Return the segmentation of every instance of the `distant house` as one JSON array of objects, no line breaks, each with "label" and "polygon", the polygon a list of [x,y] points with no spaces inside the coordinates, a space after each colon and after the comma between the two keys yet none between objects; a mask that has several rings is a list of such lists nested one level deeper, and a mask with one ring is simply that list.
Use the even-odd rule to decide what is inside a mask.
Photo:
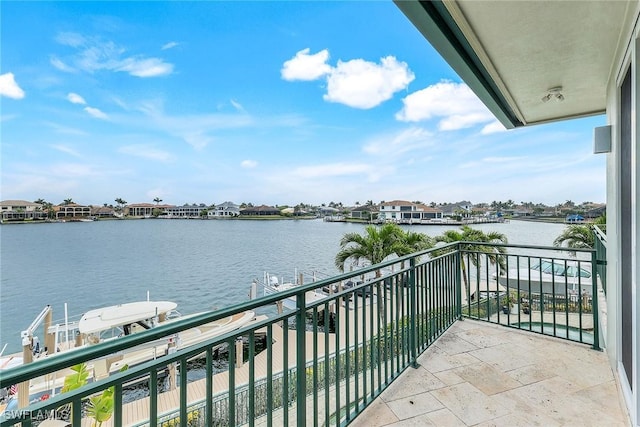
[{"label": "distant house", "polygon": [[369,220],[373,219],[378,216],[379,207],[375,205],[363,205],[355,208],[351,210],[350,215],[351,218]]},{"label": "distant house", "polygon": [[201,211],[208,209],[206,205],[202,203],[200,204],[187,204],[180,206],[174,206],[164,209],[163,217],[166,213],[166,218],[200,218]]},{"label": "distant house", "polygon": [[565,220],[566,223],[580,223],[584,222],[584,217],[581,215],[575,214],[571,214],[567,216]]},{"label": "distant house", "polygon": [[604,204],[599,205],[593,204],[592,204],[585,213],[585,217],[588,218],[592,219],[600,217],[606,214],[606,205]]},{"label": "distant house", "polygon": [[4,221],[24,220],[45,219],[47,213],[42,210],[43,206],[42,204],[35,203],[23,200],[6,200],[0,202],[1,219]]},{"label": "distant house", "polygon": [[96,218],[113,218],[117,216],[115,211],[113,208],[109,207],[102,206],[100,207],[91,207],[91,216],[92,216]]},{"label": "distant house", "polygon": [[224,218],[235,217],[240,215],[240,206],[228,201],[214,206],[208,210],[208,218]]},{"label": "distant house", "polygon": [[443,213],[443,215],[449,217],[456,216],[460,215],[465,217],[470,215],[473,209],[472,203],[468,201],[463,201],[459,202],[450,204],[445,204],[438,207]]},{"label": "distant house", "polygon": [[337,215],[340,211],[339,209],[331,207],[324,206],[320,206],[317,211],[320,216],[332,216]]},{"label": "distant house", "polygon": [[57,219],[65,219],[86,218],[91,216],[91,207],[78,204],[74,203],[65,204],[56,206],[55,205],[54,209]]},{"label": "distant house", "polygon": [[129,216],[138,217],[149,217],[153,215],[159,211],[161,213],[165,212],[167,209],[175,207],[174,205],[170,205],[166,204],[164,205],[158,204],[144,203],[128,204],[124,209],[125,214]]},{"label": "distant house", "polygon": [[280,215],[280,210],[274,207],[265,205],[253,207],[248,207],[244,209],[240,209],[240,215],[247,216],[245,215],[257,216],[276,215]]},{"label": "distant house", "polygon": [[443,218],[443,214],[442,210],[421,204],[417,204],[407,201],[395,200],[393,201],[381,203],[379,207],[378,220],[397,222],[430,220]]}]

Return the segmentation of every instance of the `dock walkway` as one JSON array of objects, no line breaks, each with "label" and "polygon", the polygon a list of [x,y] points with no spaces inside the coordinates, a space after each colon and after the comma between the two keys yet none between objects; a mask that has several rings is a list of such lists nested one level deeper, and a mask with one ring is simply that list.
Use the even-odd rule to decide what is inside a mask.
[{"label": "dock walkway", "polygon": [[[357,333],[359,341],[366,340],[371,336],[372,328],[368,325],[363,327],[361,319],[369,319],[371,315],[370,310],[374,310],[373,315],[377,315],[376,303],[363,305],[359,303],[357,312],[360,324],[356,333],[352,326],[347,334],[345,321],[348,316],[350,325],[354,325],[356,312],[352,301],[347,309],[343,304],[340,308],[339,316],[342,320],[340,326],[339,345],[342,351],[348,344],[354,345]],[[276,324],[272,324],[272,335],[273,339],[271,364],[273,376],[278,376],[285,370],[284,361],[284,334],[288,332],[288,340],[287,369],[296,368],[296,330],[290,329],[286,330]],[[145,397],[123,405],[123,425],[131,426],[148,424],[150,417],[150,397]],[[176,412],[180,406],[180,387],[175,388],[157,395],[158,418],[171,414]],[[187,383],[187,400],[188,406],[203,402],[206,397],[206,378]],[[269,363],[267,351],[263,351],[254,356],[254,373],[256,382],[267,378],[267,368]],[[334,333],[328,340],[329,346],[325,350],[325,337],[323,332],[318,331],[315,340],[317,344],[317,357],[322,358],[327,354],[335,353],[336,341]],[[229,370],[213,375],[213,395],[225,393],[229,390]],[[236,368],[234,373],[236,389],[248,384],[250,380],[250,363],[246,362],[241,366]],[[306,360],[311,363],[314,359],[314,331],[306,331]],[[90,418],[83,418],[82,426],[92,426],[94,420]],[[109,427],[113,425],[113,419],[103,423],[102,426]],[[266,334],[266,327],[256,331],[257,334]]]}]

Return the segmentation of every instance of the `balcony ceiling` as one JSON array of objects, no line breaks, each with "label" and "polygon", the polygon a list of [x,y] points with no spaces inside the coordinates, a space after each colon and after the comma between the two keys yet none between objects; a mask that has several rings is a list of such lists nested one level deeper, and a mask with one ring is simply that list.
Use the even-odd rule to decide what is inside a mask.
[{"label": "balcony ceiling", "polygon": [[[519,126],[603,113],[606,106],[606,89],[617,50],[626,48],[620,41],[628,39],[622,30],[628,27],[638,1],[481,1],[477,0],[418,2],[397,0],[396,4],[489,108],[508,127]],[[563,102],[553,98],[547,102],[542,101],[549,88],[562,87]]]}]

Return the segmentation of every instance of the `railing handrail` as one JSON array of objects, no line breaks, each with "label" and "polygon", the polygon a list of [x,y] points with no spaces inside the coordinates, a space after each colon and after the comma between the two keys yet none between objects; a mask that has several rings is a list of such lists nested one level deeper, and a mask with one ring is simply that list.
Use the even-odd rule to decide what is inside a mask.
[{"label": "railing handrail", "polygon": [[[490,276],[490,265],[505,256],[507,267],[512,256],[519,266],[520,259],[557,258],[553,255],[524,255],[495,249],[500,247],[562,252],[568,248],[464,241],[450,243],[293,288],[213,312],[202,313],[142,332],[58,355],[5,371],[0,378],[0,387],[22,383],[82,362],[88,362],[149,342],[173,336],[184,331],[236,314],[262,307],[293,297],[297,301],[294,309],[263,319],[256,319],[242,327],[160,356],[46,400],[28,405],[29,412],[13,412],[0,418],[0,425],[10,425],[24,415],[28,426],[33,414],[50,411],[71,402],[74,426],[81,421],[81,403],[88,397],[115,386],[115,424],[122,423],[123,411],[122,392],[129,383],[148,380],[151,395],[150,425],[164,425],[160,418],[175,414],[177,419],[186,420],[188,411],[203,403],[187,401],[187,362],[195,357],[206,356],[206,395],[204,407],[193,410],[210,421],[214,415],[213,402],[214,351],[222,344],[229,346],[227,400],[215,409],[215,416],[241,423],[253,418],[263,409],[264,400],[256,410],[256,335],[265,334],[267,363],[266,384],[282,375],[281,393],[268,386],[259,393],[266,393],[266,405],[295,402],[293,413],[300,426],[307,420],[307,394],[313,395],[315,411],[318,405],[318,392],[307,369],[312,366],[313,381],[317,381],[316,366],[329,370],[331,357],[335,357],[335,375],[322,381],[327,390],[331,381],[345,381],[346,398],[340,399],[340,388],[335,388],[338,408],[345,399],[346,407],[362,398],[369,400],[355,409],[348,409],[345,418],[347,422],[383,390],[403,369],[416,363],[417,356],[457,320],[464,316],[522,329],[520,312],[508,314],[501,322],[500,306],[506,304],[500,299],[517,292],[517,304],[525,302],[529,310],[539,312],[540,333],[546,333],[545,319],[553,324],[553,335],[589,344],[583,334],[590,334],[589,325],[583,327],[583,316],[593,315],[593,348],[598,349],[597,303],[582,292],[588,284],[578,279],[577,300],[570,300],[568,280],[551,279],[551,290],[544,290],[541,272],[522,279],[520,274],[504,276],[506,292],[473,301],[470,291],[482,292],[483,286],[489,296],[491,281],[499,282],[497,276]],[[180,368],[179,392],[181,404],[175,412],[159,413],[157,381],[162,370],[174,370]],[[236,344],[239,337],[249,338],[249,384],[235,377]],[[324,297],[307,302],[305,293],[364,275],[369,277],[356,286],[330,293]],[[273,372],[274,329],[282,322],[282,373]],[[579,338],[569,338],[570,313],[579,321]],[[589,253],[593,268],[597,265],[597,250],[579,248],[576,252]],[[566,337],[556,333],[556,326],[562,327],[564,318]],[[372,278],[372,273],[389,267],[390,272]],[[324,309],[322,328],[318,329],[318,312]],[[290,342],[296,346],[295,357],[289,358]],[[313,359],[309,361],[307,342],[313,345]],[[593,274],[591,279],[593,294],[597,292],[597,282]],[[313,331],[309,331],[308,316],[313,313]],[[464,312],[461,298],[464,291],[468,302]],[[535,293],[540,292],[539,307],[535,307]],[[284,406],[285,424],[289,418],[288,406]],[[521,280],[529,280],[528,289],[520,284]],[[477,271],[472,275],[469,267],[473,262]],[[325,409],[325,421],[330,419],[329,409]],[[295,335],[288,327],[295,321]],[[350,324],[350,309],[356,309]],[[318,345],[324,341],[323,351],[319,353]],[[529,330],[534,319],[528,315]],[[336,347],[329,352],[330,340]],[[329,395],[324,405],[329,408]],[[512,323],[511,314],[518,323]]]},{"label": "railing handrail", "polygon": [[593,230],[602,243],[606,244],[607,240],[606,233],[597,225],[593,225]]},{"label": "railing handrail", "polygon": [[[545,246],[515,245],[511,244],[460,241],[441,245],[412,254],[391,259],[384,262],[307,284],[300,285],[294,289],[283,291],[214,311],[205,312],[166,324],[141,332],[76,350],[57,354],[53,357],[40,360],[5,371],[0,378],[0,388],[8,387],[36,376],[44,375],[73,366],[84,361],[96,359],[128,349],[151,341],[160,339],[225,318],[238,313],[266,306],[302,293],[315,290],[334,283],[343,281],[366,274],[415,258],[450,248],[458,248],[467,245],[475,245],[529,249],[557,250],[560,248]],[[572,249],[572,251],[590,253],[594,249]],[[321,305],[321,301],[313,305]]]}]

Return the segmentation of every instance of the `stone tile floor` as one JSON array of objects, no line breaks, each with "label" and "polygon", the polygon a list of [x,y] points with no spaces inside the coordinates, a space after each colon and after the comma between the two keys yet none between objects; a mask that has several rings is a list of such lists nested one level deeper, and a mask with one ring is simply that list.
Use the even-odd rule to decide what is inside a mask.
[{"label": "stone tile floor", "polygon": [[353,426],[610,426],[629,426],[630,422],[614,376],[605,353],[593,350],[589,346],[482,322],[465,320],[457,322],[418,359],[420,365],[417,369],[409,368],[350,425]]}]

